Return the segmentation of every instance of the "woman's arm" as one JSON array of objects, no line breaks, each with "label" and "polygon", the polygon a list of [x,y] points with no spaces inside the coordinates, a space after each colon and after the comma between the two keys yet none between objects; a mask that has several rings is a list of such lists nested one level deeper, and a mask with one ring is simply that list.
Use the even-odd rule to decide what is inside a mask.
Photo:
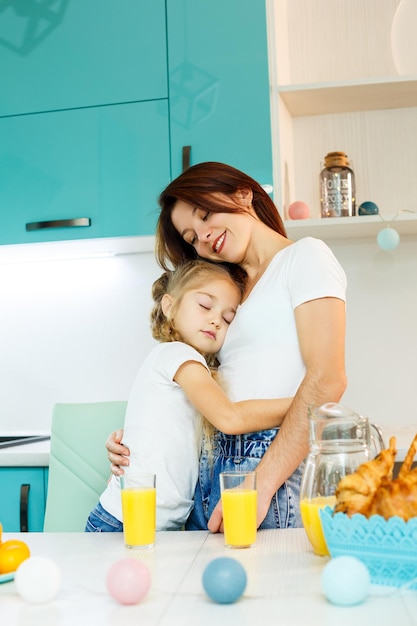
[{"label": "woman's arm", "polygon": [[193,406],[210,422],[219,430],[227,434],[242,434],[276,427],[281,425],[292,402],[292,398],[272,399],[261,399],[232,402],[220,386],[202,364],[196,361],[187,361],[180,366],[173,378],[180,386]]},{"label": "woman's arm", "polygon": [[[295,309],[295,316],[300,348],[306,368],[305,376],[299,387],[279,432],[263,457],[257,468],[258,514],[258,526],[263,522],[274,494],[288,477],[292,474],[306,456],[309,450],[308,429],[308,407],[312,404],[320,405],[326,402],[339,402],[346,388],[346,380],[344,359],[345,329],[345,302],[336,298],[323,298],[304,303]],[[216,532],[221,528],[222,520],[221,508],[218,504],[207,525],[212,532]]]}]

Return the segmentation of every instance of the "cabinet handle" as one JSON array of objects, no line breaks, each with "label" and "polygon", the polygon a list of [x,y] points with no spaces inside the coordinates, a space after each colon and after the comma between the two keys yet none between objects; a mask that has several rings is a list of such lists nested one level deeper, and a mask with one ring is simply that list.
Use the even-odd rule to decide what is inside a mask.
[{"label": "cabinet handle", "polygon": [[22,484],[20,490],[20,532],[28,532],[28,505],[30,485],[28,484]]},{"label": "cabinet handle", "polygon": [[191,146],[183,146],[182,151],[182,170],[183,172],[189,168],[190,166]]},{"label": "cabinet handle", "polygon": [[60,228],[87,227],[91,226],[91,219],[86,217],[77,218],[56,220],[51,220],[35,222],[26,223],[26,231],[33,231],[45,229]]}]

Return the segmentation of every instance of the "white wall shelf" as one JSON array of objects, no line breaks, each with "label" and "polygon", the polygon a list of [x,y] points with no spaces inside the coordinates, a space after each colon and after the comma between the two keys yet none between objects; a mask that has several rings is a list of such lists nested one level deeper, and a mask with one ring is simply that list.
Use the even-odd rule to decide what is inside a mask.
[{"label": "white wall shelf", "polygon": [[[417,187],[415,168],[417,161],[417,146],[414,130],[417,124],[417,73],[401,73],[395,65],[392,44],[392,28],[402,0],[340,0],[336,3],[330,0],[268,0],[268,25],[270,57],[271,109],[273,144],[275,201],[284,219],[288,219],[288,207],[295,201],[304,201],[309,207],[312,220],[304,223],[285,222],[290,231],[298,235],[313,231],[326,238],[371,237],[384,225],[380,218],[337,218],[337,223],[324,224],[320,219],[320,200],[319,175],[326,153],[334,151],[345,151],[350,161],[356,178],[356,208],[364,201],[375,201],[385,221],[398,210],[414,210]],[[396,227],[400,234],[416,234],[416,220],[408,215],[396,220]]]},{"label": "white wall shelf", "polygon": [[[297,240],[303,237],[310,236],[325,240],[338,239],[373,238],[385,227],[391,222],[385,217],[383,221],[379,216],[358,216],[352,217],[294,220],[286,220],[284,223],[289,238]],[[391,225],[401,235],[417,235],[417,214],[412,214],[406,213],[397,216]]]},{"label": "white wall shelf", "polygon": [[292,85],[279,86],[278,92],[292,117],[363,111],[405,108],[417,106],[417,75],[408,77],[390,77],[382,79],[369,79],[358,81],[347,81],[335,83]]}]

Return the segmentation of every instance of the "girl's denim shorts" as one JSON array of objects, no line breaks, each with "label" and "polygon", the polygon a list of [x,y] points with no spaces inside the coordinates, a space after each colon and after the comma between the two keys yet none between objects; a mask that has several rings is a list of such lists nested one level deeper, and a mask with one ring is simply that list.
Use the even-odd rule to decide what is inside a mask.
[{"label": "girl's denim shorts", "polygon": [[117,519],[105,510],[99,502],[90,514],[86,523],[85,532],[123,532],[123,524]]},{"label": "girl's denim shorts", "polygon": [[[186,524],[186,530],[200,530],[207,529],[207,523],[220,497],[219,473],[225,471],[254,471],[276,434],[277,430],[267,430],[247,435],[227,435],[217,432],[214,438],[213,450],[209,453],[203,452],[200,459],[199,478],[194,497],[194,507]],[[299,509],[300,487],[304,463],[284,482],[273,497],[267,514],[259,529],[286,528],[293,528],[302,527]]]}]

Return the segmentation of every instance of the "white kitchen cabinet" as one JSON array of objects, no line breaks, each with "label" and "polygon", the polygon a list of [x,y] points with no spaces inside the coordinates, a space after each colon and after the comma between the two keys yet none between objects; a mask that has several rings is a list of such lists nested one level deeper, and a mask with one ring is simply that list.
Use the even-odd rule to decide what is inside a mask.
[{"label": "white kitchen cabinet", "polygon": [[[387,222],[400,212],[393,225],[403,235],[417,235],[417,75],[401,75],[395,65],[391,47],[391,28],[400,0],[314,0],[267,0],[270,68],[275,200],[286,222],[290,236],[296,238],[308,234],[324,238],[373,237],[385,225],[379,216],[320,219],[319,175],[325,155],[330,151],[344,150],[352,162],[356,180],[356,206],[369,199],[377,203],[382,218]],[[311,220],[288,221],[288,206],[296,200],[305,201],[310,208]]]}]

